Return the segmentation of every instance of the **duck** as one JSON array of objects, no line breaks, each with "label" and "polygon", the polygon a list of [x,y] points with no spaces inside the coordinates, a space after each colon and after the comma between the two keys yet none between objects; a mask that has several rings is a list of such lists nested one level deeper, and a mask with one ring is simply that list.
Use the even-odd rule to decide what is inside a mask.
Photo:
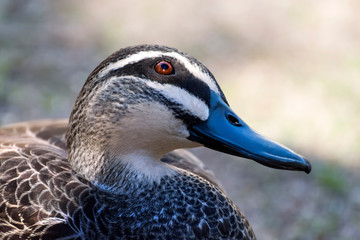
[{"label": "duck", "polygon": [[0,127],[0,239],[187,239],[256,239],[254,232],[242,212],[227,195],[213,175],[200,160],[185,149],[204,146],[214,150],[252,160],[271,168],[311,172],[311,165],[307,159],[284,146],[260,135],[247,125],[230,107],[214,76],[200,61],[174,48],[157,45],[138,45],[123,48],[109,56],[94,69],[87,79],[76,100],[69,119],[29,121]]}]

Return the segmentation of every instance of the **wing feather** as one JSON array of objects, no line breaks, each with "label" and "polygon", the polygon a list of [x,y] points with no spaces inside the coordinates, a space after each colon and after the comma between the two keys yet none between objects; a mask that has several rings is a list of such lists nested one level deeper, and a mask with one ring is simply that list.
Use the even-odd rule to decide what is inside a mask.
[{"label": "wing feather", "polygon": [[[0,239],[81,239],[81,228],[79,219],[84,217],[91,222],[95,222],[94,215],[92,210],[96,203],[90,200],[95,200],[94,196],[91,196],[89,183],[84,179],[74,174],[66,159],[68,151],[65,146],[65,134],[67,126],[67,120],[46,120],[16,124],[0,128]],[[206,168],[202,162],[186,150],[177,150],[163,157],[163,162],[194,173],[206,179],[214,184],[219,185],[211,172]]]}]

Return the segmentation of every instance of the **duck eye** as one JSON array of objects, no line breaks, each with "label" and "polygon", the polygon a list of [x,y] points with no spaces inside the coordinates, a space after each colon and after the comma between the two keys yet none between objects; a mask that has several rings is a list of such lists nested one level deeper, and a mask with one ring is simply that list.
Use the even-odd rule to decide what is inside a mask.
[{"label": "duck eye", "polygon": [[171,63],[170,63],[166,61],[162,61],[158,63],[155,66],[155,71],[160,74],[164,75],[168,75],[173,73],[174,69]]}]

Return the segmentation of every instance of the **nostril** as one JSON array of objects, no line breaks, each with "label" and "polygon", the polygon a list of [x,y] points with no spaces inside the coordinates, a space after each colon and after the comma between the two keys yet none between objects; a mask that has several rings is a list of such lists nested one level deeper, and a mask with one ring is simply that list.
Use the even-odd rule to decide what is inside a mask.
[{"label": "nostril", "polygon": [[227,119],[232,125],[237,126],[242,126],[242,125],[239,119],[231,113],[226,113],[225,115]]}]

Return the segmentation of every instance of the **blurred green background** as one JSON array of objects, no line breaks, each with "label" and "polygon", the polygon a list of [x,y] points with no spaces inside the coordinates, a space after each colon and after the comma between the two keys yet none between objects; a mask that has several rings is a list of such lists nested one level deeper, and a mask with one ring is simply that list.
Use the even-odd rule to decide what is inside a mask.
[{"label": "blurred green background", "polygon": [[175,47],[199,59],[213,72],[226,95],[231,106],[246,122],[259,132],[281,142],[308,157],[313,165],[313,171],[309,176],[303,173],[282,171],[266,168],[253,162],[203,149],[193,150],[215,173],[230,196],[247,216],[259,239],[360,239],[360,128],[360,2],[356,0],[321,0],[317,1],[305,0],[202,1],[198,0],[174,1],[143,0],[139,1],[40,1],[2,0],[0,4],[0,125],[21,121],[45,118],[63,118],[68,117],[77,94],[88,75],[103,59],[121,47],[144,43],[161,44]]}]

